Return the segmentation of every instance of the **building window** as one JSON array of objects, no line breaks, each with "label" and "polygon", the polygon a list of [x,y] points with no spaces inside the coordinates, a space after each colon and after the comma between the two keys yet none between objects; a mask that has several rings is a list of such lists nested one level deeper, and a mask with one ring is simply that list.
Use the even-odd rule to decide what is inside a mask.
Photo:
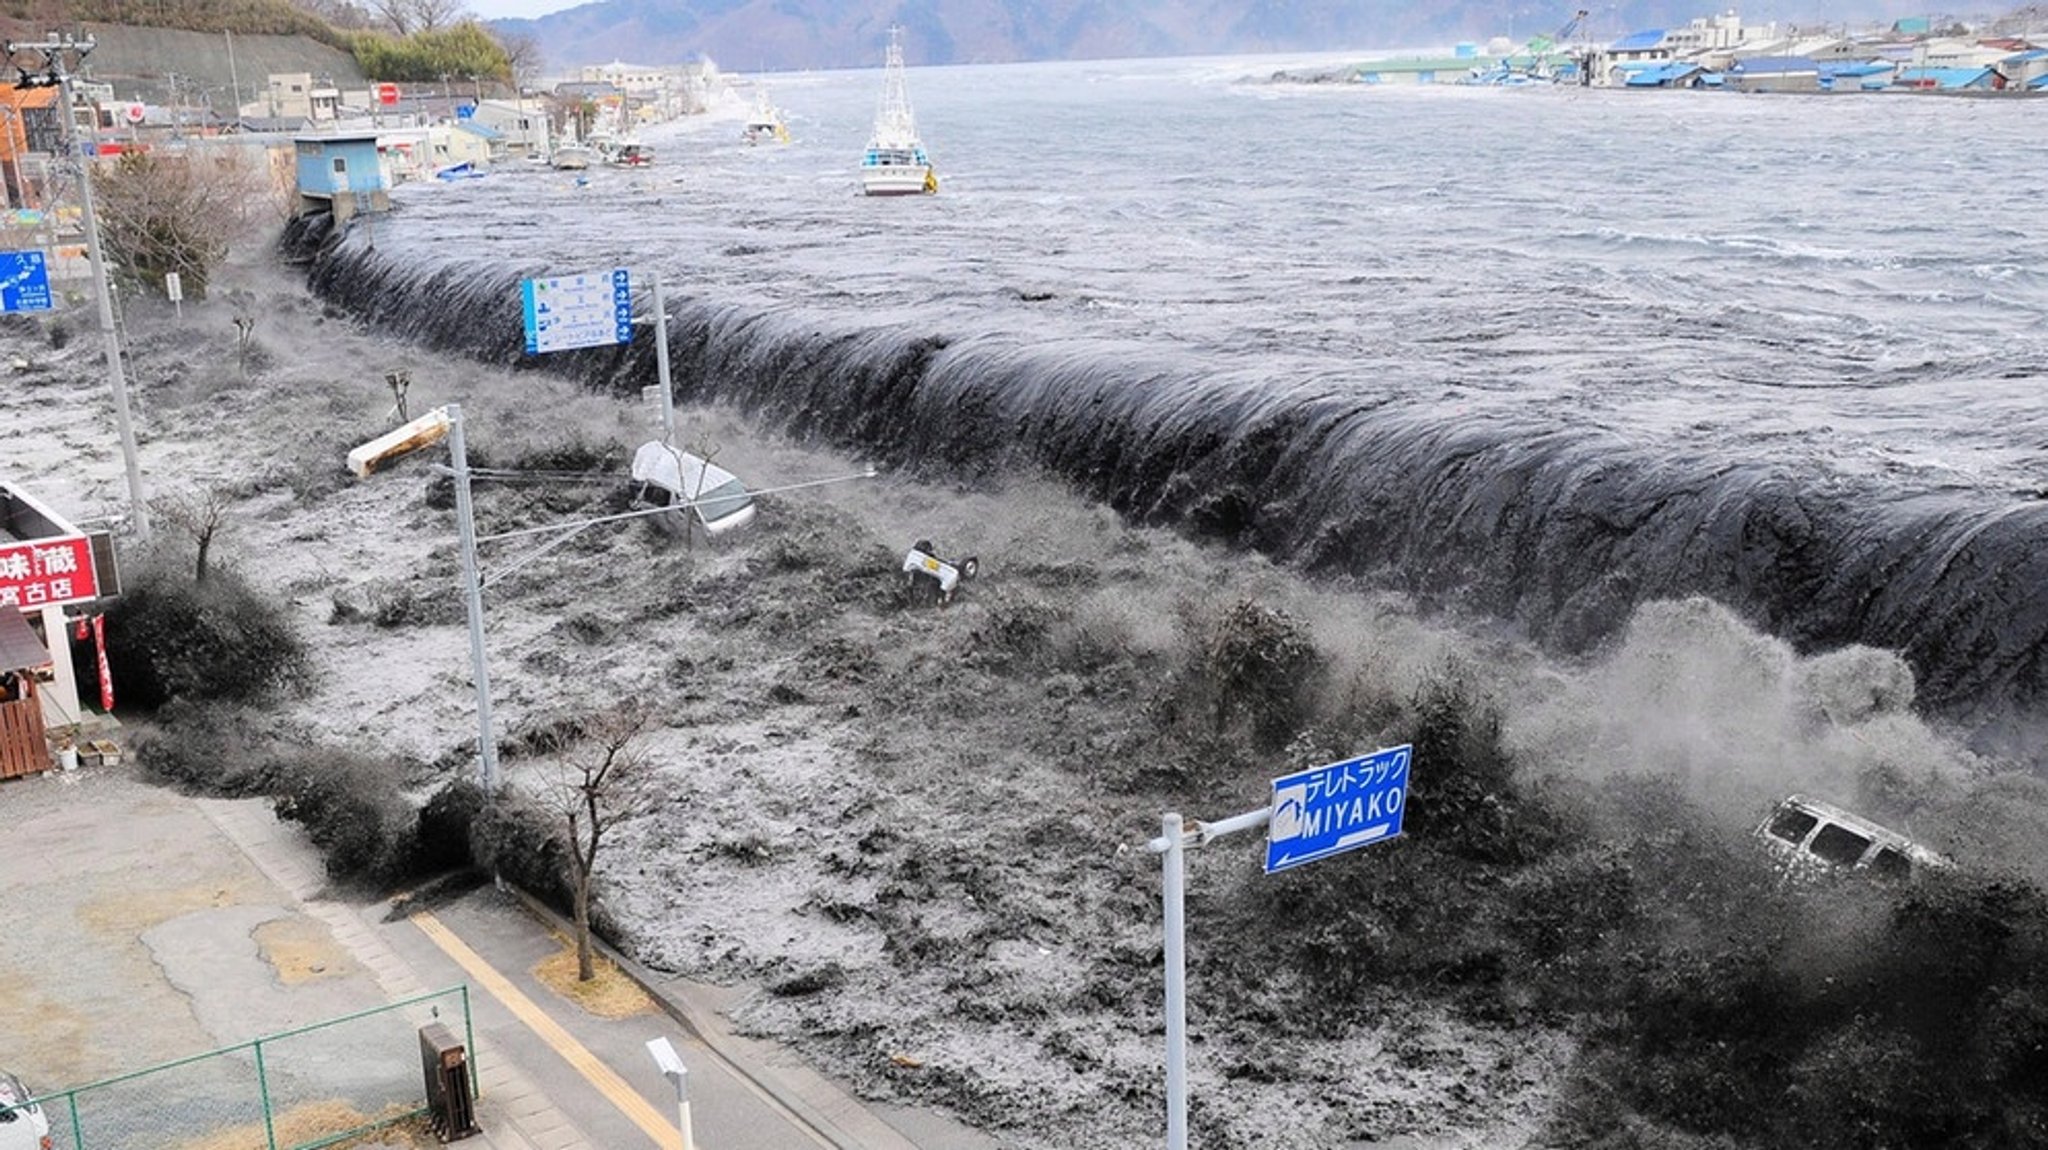
[{"label": "building window", "polygon": [[332,170],[335,175],[345,175],[347,170],[345,157],[336,156],[332,162]]}]

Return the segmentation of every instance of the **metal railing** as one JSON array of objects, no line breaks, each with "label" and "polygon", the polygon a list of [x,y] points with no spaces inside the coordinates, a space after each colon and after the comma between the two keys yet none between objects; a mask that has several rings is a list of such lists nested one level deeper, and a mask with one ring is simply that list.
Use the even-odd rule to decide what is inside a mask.
[{"label": "metal railing", "polygon": [[418,1030],[459,1007],[472,1094],[478,1085],[468,987],[462,985],[37,1097],[55,1150],[316,1150],[428,1112]]}]

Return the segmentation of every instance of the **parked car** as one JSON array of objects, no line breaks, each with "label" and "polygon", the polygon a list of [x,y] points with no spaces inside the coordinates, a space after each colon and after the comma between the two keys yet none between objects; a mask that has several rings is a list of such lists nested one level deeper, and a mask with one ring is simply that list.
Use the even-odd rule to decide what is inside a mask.
[{"label": "parked car", "polygon": [[0,1070],[0,1150],[52,1150],[53,1142],[49,1132],[49,1123],[39,1104],[30,1100],[35,1096],[14,1075]]},{"label": "parked car", "polygon": [[1947,869],[1954,864],[1946,857],[1904,835],[1827,802],[1795,793],[1779,803],[1757,828],[1755,834],[1784,865],[1789,876],[1809,878],[1840,872],[1861,872],[1880,879],[1904,880],[1929,870]]}]

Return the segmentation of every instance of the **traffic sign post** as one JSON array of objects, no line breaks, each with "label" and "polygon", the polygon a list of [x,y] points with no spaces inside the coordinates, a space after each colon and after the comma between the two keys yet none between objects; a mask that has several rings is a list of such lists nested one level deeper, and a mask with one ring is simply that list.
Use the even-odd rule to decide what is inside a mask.
[{"label": "traffic sign post", "polygon": [[586,273],[521,281],[526,353],[530,354],[631,342],[632,336],[632,307],[630,277],[626,268],[616,268],[607,273]]},{"label": "traffic sign post", "polygon": [[1404,745],[1273,779],[1270,805],[1216,822],[1196,822],[1191,830],[1178,812],[1162,815],[1162,834],[1146,846],[1162,857],[1166,1055],[1167,1150],[1187,1150],[1187,1117],[1184,912],[1186,851],[1232,832],[1267,827],[1266,872],[1273,873],[1399,836],[1405,808],[1413,745]]},{"label": "traffic sign post", "polygon": [[51,310],[53,306],[45,253],[38,250],[0,252],[0,313],[10,312]]},{"label": "traffic sign post", "polygon": [[[526,354],[631,342],[633,321],[630,271],[621,267],[608,273],[592,273],[522,281]],[[670,365],[666,301],[659,272],[650,276],[664,442],[674,444],[675,422]]]}]

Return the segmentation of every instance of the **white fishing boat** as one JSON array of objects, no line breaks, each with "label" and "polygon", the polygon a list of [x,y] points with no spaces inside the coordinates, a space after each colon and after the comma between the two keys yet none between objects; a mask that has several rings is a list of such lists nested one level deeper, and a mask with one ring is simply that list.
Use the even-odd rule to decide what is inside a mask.
[{"label": "white fishing boat", "polygon": [[780,110],[773,106],[765,89],[758,93],[756,108],[750,115],[742,131],[742,138],[747,144],[776,143],[789,143],[790,136]]},{"label": "white fishing boat", "polygon": [[879,101],[873,132],[860,166],[862,191],[867,195],[900,195],[937,193],[938,179],[920,139],[908,98],[900,40],[900,30],[893,27],[885,61],[883,90]]},{"label": "white fishing boat", "polygon": [[551,152],[549,161],[552,167],[559,170],[581,170],[589,168],[596,157],[596,151],[589,146],[577,143],[558,144]]}]

